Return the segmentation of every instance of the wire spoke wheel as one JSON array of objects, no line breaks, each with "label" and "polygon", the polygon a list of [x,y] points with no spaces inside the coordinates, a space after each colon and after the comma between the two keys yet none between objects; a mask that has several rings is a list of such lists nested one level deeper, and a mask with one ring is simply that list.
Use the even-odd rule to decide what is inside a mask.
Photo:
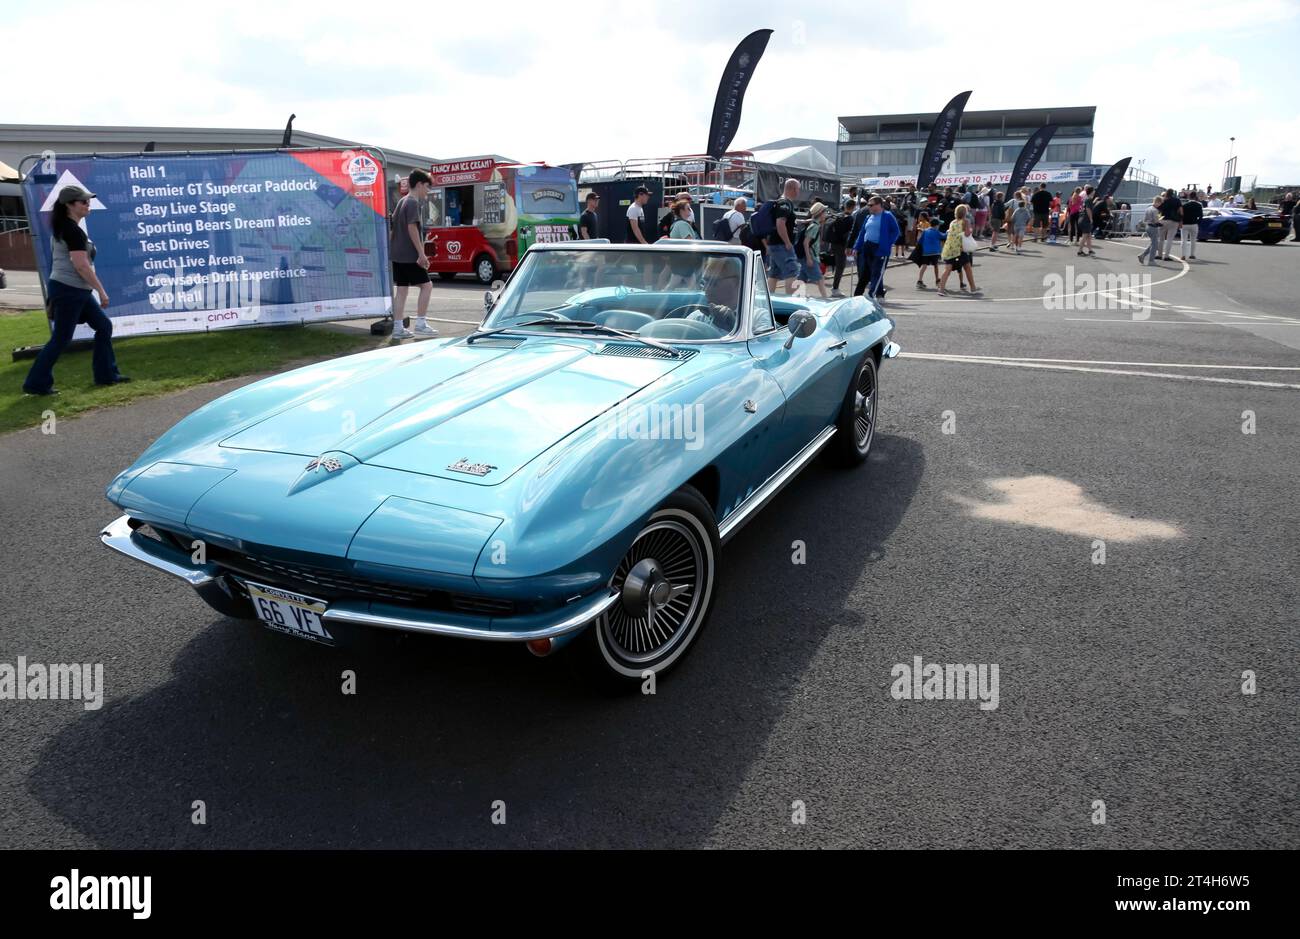
[{"label": "wire spoke wheel", "polygon": [[854,437],[855,443],[860,451],[865,451],[870,447],[875,425],[876,389],[874,370],[864,368],[860,373],[855,394],[854,421]]},{"label": "wire spoke wheel", "polygon": [[622,596],[598,624],[610,653],[629,665],[648,664],[666,656],[688,636],[701,611],[704,579],[712,574],[705,539],[695,526],[674,518],[663,518],[648,525],[638,536],[616,570],[609,585]]}]

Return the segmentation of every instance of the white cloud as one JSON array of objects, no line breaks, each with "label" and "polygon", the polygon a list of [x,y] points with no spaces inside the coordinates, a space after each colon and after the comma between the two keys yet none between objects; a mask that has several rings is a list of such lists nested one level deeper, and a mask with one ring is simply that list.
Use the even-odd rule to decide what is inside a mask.
[{"label": "white cloud", "polygon": [[1099,0],[1084,7],[989,0],[975,6],[944,1],[887,9],[816,0],[799,4],[613,0],[606,2],[497,0],[494,4],[404,8],[335,3],[236,0],[219,6],[150,2],[123,6],[47,3],[35,14],[10,20],[12,35],[45,35],[49,21],[76,22],[88,38],[79,69],[50,69],[51,50],[39,44],[17,44],[6,51],[8,74],[41,76],[28,96],[7,101],[7,121],[278,127],[292,110],[301,128],[441,157],[489,151],[555,162],[696,152],[703,148],[720,66],[740,36],[763,25],[775,31],[748,93],[738,146],[789,136],[834,138],[838,114],[935,110],[956,91],[973,87],[972,110],[1097,104],[1096,160],[1102,162],[1133,154],[1169,183],[1217,179],[1233,135],[1244,171],[1266,180],[1299,179],[1300,136],[1291,93],[1294,55],[1300,44],[1295,0],[1239,0],[1227,18],[1218,0]]}]

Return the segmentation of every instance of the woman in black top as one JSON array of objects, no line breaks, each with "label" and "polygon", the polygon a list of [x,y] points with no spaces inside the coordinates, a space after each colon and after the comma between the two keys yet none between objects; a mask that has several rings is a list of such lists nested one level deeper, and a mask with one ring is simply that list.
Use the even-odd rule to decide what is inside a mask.
[{"label": "woman in black top", "polygon": [[92,374],[97,385],[110,385],[131,380],[118,372],[111,341],[112,323],[101,307],[108,305],[109,298],[93,267],[95,246],[78,224],[90,212],[90,201],[96,195],[77,186],[66,186],[60,192],[52,212],[52,263],[47,285],[47,305],[49,317],[52,322],[51,337],[36,358],[23,384],[24,393],[38,395],[58,394],[53,385],[53,366],[71,340],[78,324],[85,323],[95,331]]}]

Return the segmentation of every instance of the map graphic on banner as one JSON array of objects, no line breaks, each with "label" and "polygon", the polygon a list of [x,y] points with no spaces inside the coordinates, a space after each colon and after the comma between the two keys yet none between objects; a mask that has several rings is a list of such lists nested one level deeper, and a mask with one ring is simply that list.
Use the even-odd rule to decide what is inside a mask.
[{"label": "map graphic on banner", "polygon": [[[51,210],[62,187],[76,184],[97,194],[82,225],[96,247],[95,270],[109,295],[115,335],[200,331],[237,326],[266,325],[386,315],[391,311],[386,194],[381,159],[362,149],[68,156],[30,164],[23,186],[42,280],[48,280],[51,258]],[[90,336],[91,330],[82,324],[75,336]]]}]

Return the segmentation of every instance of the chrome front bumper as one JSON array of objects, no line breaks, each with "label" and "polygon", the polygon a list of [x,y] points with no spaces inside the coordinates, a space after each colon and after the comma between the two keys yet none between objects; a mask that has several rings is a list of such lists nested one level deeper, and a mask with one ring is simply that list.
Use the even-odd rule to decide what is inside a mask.
[{"label": "chrome front bumper", "polygon": [[[398,607],[362,601],[340,601],[329,604],[321,619],[327,626],[332,623],[483,640],[519,642],[560,637],[580,630],[605,613],[619,599],[616,592],[605,592],[579,599],[558,610],[537,614],[506,617],[475,617]],[[194,565],[188,556],[170,546],[136,534],[130,526],[129,516],[123,515],[106,526],[100,533],[102,543],[113,550],[179,578],[201,593],[224,588],[221,571],[212,564]]]}]

